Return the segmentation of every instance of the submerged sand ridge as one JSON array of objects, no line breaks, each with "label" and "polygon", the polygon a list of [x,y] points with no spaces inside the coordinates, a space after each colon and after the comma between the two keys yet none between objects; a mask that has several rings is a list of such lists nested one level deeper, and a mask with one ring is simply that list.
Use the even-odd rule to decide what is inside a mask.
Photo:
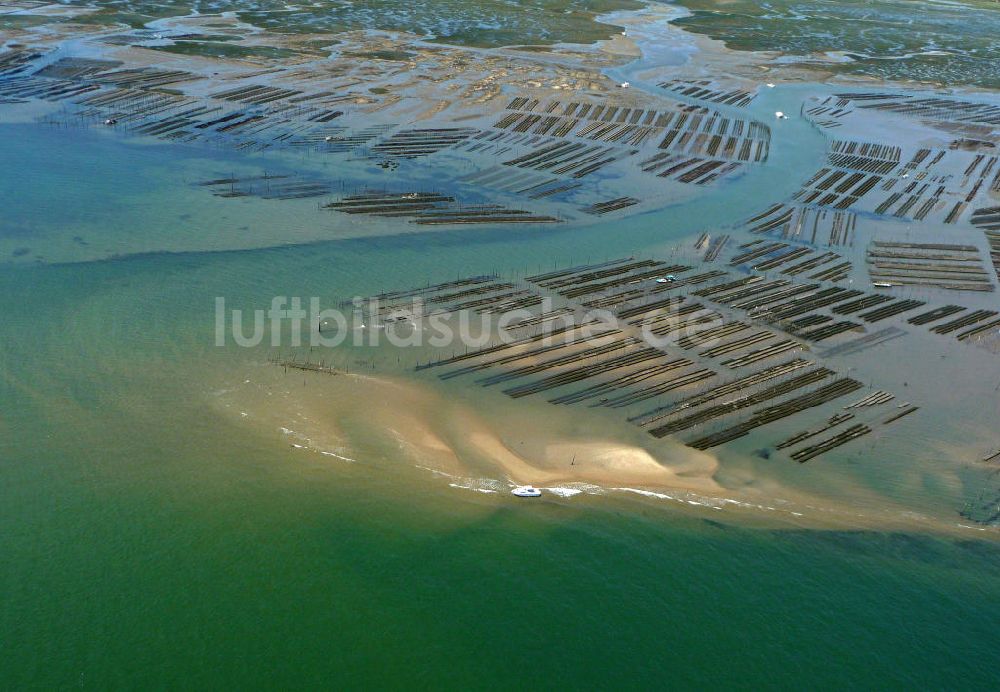
[{"label": "submerged sand ridge", "polygon": [[[460,406],[441,390],[397,372],[367,380],[371,393],[336,383],[360,408],[339,408],[327,425],[321,406],[285,404],[312,433],[281,422],[295,450],[320,443],[327,454],[353,460],[350,429],[357,430],[372,458],[402,457],[439,473],[532,483],[628,484],[711,493],[792,485],[814,494],[827,481],[871,507],[881,495],[864,486],[866,472],[920,506],[918,473],[928,474],[953,504],[974,475],[955,459],[935,475],[933,460],[913,447],[938,440],[949,455],[969,454],[942,431],[946,404],[970,410],[966,425],[979,443],[984,410],[948,391],[933,356],[992,370],[984,355],[966,356],[958,348],[995,349],[998,166],[995,107],[958,98],[758,83],[772,56],[756,54],[737,70],[714,69],[737,54],[694,41],[659,52],[651,49],[669,14],[649,11],[622,20],[627,34],[595,48],[559,45],[541,51],[437,46],[413,35],[374,31],[343,33],[338,44],[312,45],[315,35],[281,38],[274,50],[219,57],[190,44],[227,44],[225,31],[206,41],[196,29],[235,30],[232,17],[164,20],[152,30],[104,31],[105,45],[75,42],[66,56],[60,31],[39,39],[39,54],[19,48],[2,57],[4,111],[61,126],[98,128],[101,137],[154,136],[171,152],[210,146],[233,148],[232,158],[199,162],[188,196],[232,206],[236,235],[205,236],[206,209],[173,200],[148,206],[184,209],[182,232],[137,234],[127,218],[128,246],[114,246],[107,229],[84,233],[60,222],[65,255],[90,259],[140,251],[226,249],[411,231],[414,247],[427,252],[422,232],[441,227],[452,231],[440,248],[474,237],[468,230],[494,226],[488,243],[520,226],[528,254],[543,256],[573,235],[581,255],[622,256],[637,245],[654,260],[568,296],[609,309],[625,319],[658,320],[673,309],[705,331],[686,335],[680,356],[669,363],[629,341],[622,355],[606,351],[507,390],[512,399],[550,391],[571,368],[614,365],[625,378],[556,396],[557,404],[632,405],[655,441],[594,416],[557,413],[536,405],[494,406],[491,396],[462,395]],[[32,236],[35,217],[26,213],[8,241],[13,262],[45,262],[54,257],[19,238]],[[534,300],[519,287],[495,285],[486,304],[471,296],[453,301],[488,310],[490,302]],[[910,353],[921,369],[914,382],[886,362]],[[668,271],[681,276],[680,301],[659,302]],[[796,473],[790,461],[835,460],[830,469]],[[347,248],[363,264],[382,261],[362,243]],[[498,263],[516,267],[524,255],[513,245]],[[656,384],[654,401],[633,387],[647,379]],[[267,48],[267,31],[242,48]],[[961,391],[975,401],[984,391],[973,383]],[[72,223],[94,211],[78,201]],[[548,244],[528,235],[564,231]],[[525,356],[517,367],[544,364],[543,357]],[[852,468],[864,452],[873,471]],[[327,160],[345,166],[331,179]],[[887,471],[877,469],[885,445]],[[311,223],[320,214],[331,228]],[[920,431],[905,439],[896,429]]]},{"label": "submerged sand ridge", "polygon": [[282,432],[292,444],[306,444],[312,449],[354,459],[377,450],[416,465],[466,477],[474,473],[507,479],[518,484],[594,483],[603,485],[634,484],[644,487],[718,491],[720,487],[711,479],[717,464],[711,456],[670,442],[654,453],[648,449],[614,440],[606,423],[590,435],[580,435],[580,425],[569,415],[548,416],[543,424],[532,413],[500,408],[499,418],[479,412],[468,401],[456,400],[419,384],[383,375],[342,374],[334,376],[286,375],[278,368],[264,368],[220,397],[222,408],[253,425]]},{"label": "submerged sand ridge", "polygon": [[[915,507],[934,516],[954,515],[968,484],[976,484],[976,447],[987,443],[989,408],[967,406],[981,393],[991,368],[989,341],[965,343],[957,328],[932,327],[936,319],[965,313],[957,324],[974,324],[997,313],[968,307],[942,311],[926,301],[850,286],[849,271],[824,269],[831,253],[758,239],[730,249],[701,237],[665,260],[629,257],[517,277],[481,275],[383,293],[357,313],[351,335],[378,334],[383,347],[297,356],[328,359],[339,372],[365,373],[358,382],[404,381],[431,394],[414,398],[382,385],[357,398],[362,410],[372,410],[395,444],[386,458],[401,454],[419,466],[460,477],[541,484],[590,483],[604,488],[634,485],[636,490],[679,489],[700,494],[745,493],[760,503],[805,496],[810,507],[849,498],[860,513],[906,515]],[[466,348],[434,343],[439,321],[453,325],[478,312],[480,317],[512,310],[510,342],[491,333]],[[768,273],[776,267],[801,265],[827,278],[810,283],[797,272]],[[969,370],[951,371],[942,359],[959,354]],[[395,341],[411,337],[433,348],[405,349]],[[906,353],[896,368],[880,356]]]},{"label": "submerged sand ridge", "polygon": [[735,512],[741,523],[786,526],[912,528],[964,533],[960,524],[912,511],[858,482],[831,481],[823,495],[797,487],[789,478],[755,471],[747,474],[737,463],[726,470],[715,456],[665,440],[652,445],[642,443],[603,417],[579,412],[568,415],[547,413],[543,423],[536,413],[493,402],[461,398],[426,385],[385,375],[287,373],[265,364],[244,371],[246,378],[212,395],[210,404],[239,427],[248,427],[256,437],[285,443],[291,464],[314,456],[332,472],[346,463],[411,484],[470,492],[490,503],[508,502],[510,488],[527,483],[537,485],[547,497],[579,498],[601,496],[618,501],[646,501],[663,506],[683,506],[724,518]]}]

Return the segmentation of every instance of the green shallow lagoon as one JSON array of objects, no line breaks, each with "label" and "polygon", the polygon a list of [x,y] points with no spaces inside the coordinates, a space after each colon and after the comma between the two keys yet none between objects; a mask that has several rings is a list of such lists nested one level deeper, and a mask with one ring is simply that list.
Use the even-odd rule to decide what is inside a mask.
[{"label": "green shallow lagoon", "polygon": [[[703,224],[741,217],[772,179],[744,177],[729,209],[704,201],[636,219],[625,234],[606,228],[453,232],[338,240],[294,247],[264,248],[283,226],[283,203],[216,201],[181,177],[149,191],[135,175],[134,204],[101,218],[108,181],[100,176],[77,177],[69,189],[80,208],[70,217],[59,198],[40,199],[29,191],[51,189],[64,172],[41,164],[54,155],[24,145],[34,133],[5,131],[0,184],[10,191],[19,177],[32,176],[28,191],[7,197],[8,214],[23,223],[3,231],[43,256],[66,235],[62,226],[82,217],[115,221],[104,238],[94,223],[86,240],[145,253],[104,261],[38,265],[15,258],[0,268],[0,581],[0,684],[5,688],[435,687],[810,686],[993,688],[1000,659],[992,637],[1000,611],[1000,550],[995,542],[901,533],[739,528],[740,518],[717,512],[717,521],[665,505],[598,496],[524,503],[494,501],[452,488],[386,454],[346,465],[298,453],[270,431],[236,424],[205,405],[208,393],[266,356],[266,350],[217,349],[212,345],[214,296],[249,307],[274,294],[339,296],[409,286],[443,276],[602,258],[634,251],[668,252],[674,238]],[[228,158],[185,162],[152,146],[136,159],[133,145],[80,133],[68,156],[133,161],[132,171],[217,170]],[[233,245],[240,223],[222,227],[220,215],[243,213],[256,222],[246,250],[185,253],[212,228]],[[798,173],[811,171],[823,147],[803,130],[800,148],[777,154],[792,190]],[[203,203],[192,218],[157,222],[164,203],[181,213]]]}]

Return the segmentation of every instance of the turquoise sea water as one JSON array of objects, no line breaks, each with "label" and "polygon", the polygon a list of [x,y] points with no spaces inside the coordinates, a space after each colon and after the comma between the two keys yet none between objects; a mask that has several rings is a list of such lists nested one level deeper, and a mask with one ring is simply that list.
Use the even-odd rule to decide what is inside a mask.
[{"label": "turquoise sea water", "polygon": [[[1000,551],[994,542],[898,533],[742,528],[729,516],[717,522],[668,507],[588,497],[523,504],[488,502],[396,465],[391,455],[344,466],[298,455],[270,432],[238,425],[206,408],[205,392],[227,373],[264,356],[212,347],[212,298],[219,294],[252,306],[268,295],[339,295],[402,286],[453,273],[584,260],[634,249],[669,251],[674,226],[689,232],[700,213],[741,215],[739,195],[730,210],[699,207],[640,218],[626,230],[456,232],[335,241],[303,246],[239,251],[135,255],[110,261],[57,264],[9,263],[0,270],[0,543],[4,566],[0,573],[0,682],[7,688],[406,686],[461,688],[472,686],[736,686],[993,687],[999,658],[991,637],[1000,611]],[[5,190],[30,177],[34,191],[7,199],[20,240],[42,255],[68,213],[58,198],[38,199],[62,173],[19,153],[52,141],[45,131],[19,125],[0,136]],[[149,146],[138,159],[128,143],[78,132],[74,155],[110,164],[129,159],[134,171],[169,176],[175,153]],[[141,204],[110,215],[156,250],[156,208]],[[77,180],[74,201],[96,215],[114,175]],[[203,229],[198,220],[235,212],[228,200],[209,199],[201,217],[178,221],[178,237]],[[175,183],[156,202],[182,208],[205,192]],[[255,207],[259,241],[281,221]],[[803,146],[799,168],[814,164]]]},{"label": "turquoise sea water", "polygon": [[[348,297],[497,269],[522,271],[637,253],[668,255],[681,237],[737,221],[797,189],[822,159],[826,141],[803,121],[791,120],[772,144],[771,162],[720,189],[728,203],[708,196],[624,223],[575,228],[467,230],[376,237],[307,203],[217,199],[190,183],[244,166],[291,165],[288,159],[241,159],[227,153],[124,141],[106,132],[0,125],[0,559],[0,687],[7,689],[406,687],[809,687],[993,689],[1000,660],[993,637],[1000,610],[1000,550],[992,534],[968,531],[962,539],[912,531],[808,529],[774,521],[762,528],[749,516],[604,496],[550,497],[528,504],[457,490],[406,463],[390,446],[348,465],[294,450],[272,430],[239,423],[211,406],[215,391],[260,366],[268,351],[214,348],[213,299],[224,295],[233,307],[261,307],[274,295]],[[862,460],[872,485],[918,505],[943,493],[930,472],[912,488],[895,489],[874,456]],[[753,105],[758,116],[795,109],[810,85],[769,90]]]}]

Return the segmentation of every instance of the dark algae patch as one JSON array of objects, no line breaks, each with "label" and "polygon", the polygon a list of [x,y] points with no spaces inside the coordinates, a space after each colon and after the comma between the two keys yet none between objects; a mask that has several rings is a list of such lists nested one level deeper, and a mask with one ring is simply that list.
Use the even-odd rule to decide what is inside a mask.
[{"label": "dark algae patch", "polygon": [[52,22],[52,19],[48,17],[35,15],[0,15],[0,29],[10,30],[23,29],[46,24]]},{"label": "dark algae patch", "polygon": [[[461,0],[419,0],[402,6],[397,0],[371,0],[362,4],[322,0],[305,5],[292,6],[275,0],[259,0],[204,2],[197,0],[168,0],[164,2],[150,2],[146,0],[112,0],[101,4],[98,11],[83,18],[88,23],[121,23],[138,28],[157,18],[203,13],[235,12],[242,21],[279,33],[334,33],[351,30],[374,29],[411,32],[443,43],[483,47],[492,47],[521,44],[592,43],[620,32],[620,28],[598,22],[597,16],[615,10],[639,9],[643,5],[636,0],[482,0],[472,2]],[[90,0],[66,0],[69,5],[92,7]]]},{"label": "dark algae patch", "polygon": [[256,58],[279,59],[293,57],[299,54],[294,50],[269,46],[246,46],[215,42],[177,41],[170,45],[160,46],[145,46],[150,49],[179,54],[221,58]]},{"label": "dark algae patch", "polygon": [[416,54],[405,51],[393,50],[374,50],[376,51],[344,52],[345,56],[388,61],[396,61],[403,62],[411,60],[416,57]]}]

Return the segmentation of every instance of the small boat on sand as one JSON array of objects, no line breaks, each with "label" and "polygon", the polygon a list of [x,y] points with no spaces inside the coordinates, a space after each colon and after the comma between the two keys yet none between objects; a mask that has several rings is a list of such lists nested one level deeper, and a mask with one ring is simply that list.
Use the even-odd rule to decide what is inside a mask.
[{"label": "small boat on sand", "polygon": [[542,494],[540,490],[530,485],[520,486],[514,488],[511,492],[514,495],[520,497],[538,497]]}]

